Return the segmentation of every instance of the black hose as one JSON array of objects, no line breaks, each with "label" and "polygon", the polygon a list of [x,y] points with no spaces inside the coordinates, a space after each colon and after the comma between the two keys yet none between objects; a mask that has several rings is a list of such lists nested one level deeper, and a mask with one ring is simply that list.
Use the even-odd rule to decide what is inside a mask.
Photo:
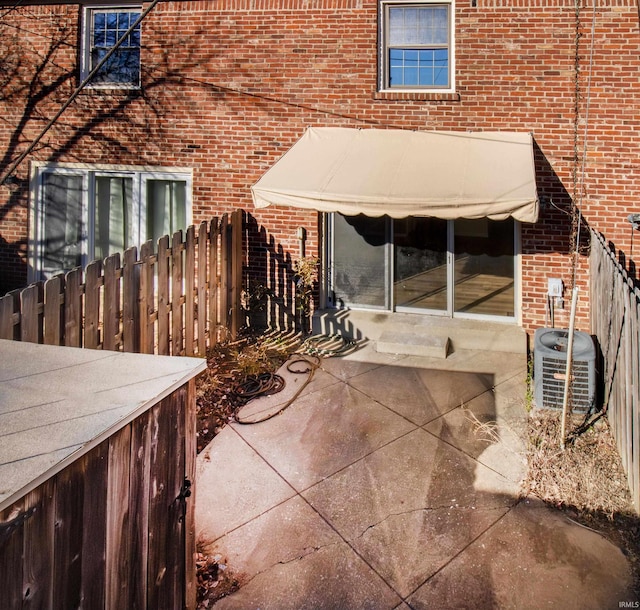
[{"label": "black hose", "polygon": [[309,354],[327,357],[340,356],[350,352],[356,347],[356,341],[337,334],[332,335],[314,335],[305,340],[302,347],[303,351]]},{"label": "black hose", "polygon": [[[319,357],[314,355],[298,355],[290,358],[285,365],[289,372],[296,374],[308,374],[308,377],[292,397],[277,411],[257,420],[243,420],[239,411],[252,399],[262,395],[271,395],[280,391],[286,386],[283,378],[276,374],[266,373],[256,376],[250,376],[234,390],[234,394],[245,402],[235,409],[234,414],[235,420],[241,424],[251,424],[263,422],[281,413],[294,402],[301,392],[311,380],[321,361]],[[299,366],[304,362],[304,367]]]},{"label": "black hose", "polygon": [[285,381],[280,375],[267,372],[256,375],[248,375],[245,380],[237,385],[233,392],[237,398],[247,401],[258,396],[263,395],[267,396],[275,394],[283,390],[285,386]]}]

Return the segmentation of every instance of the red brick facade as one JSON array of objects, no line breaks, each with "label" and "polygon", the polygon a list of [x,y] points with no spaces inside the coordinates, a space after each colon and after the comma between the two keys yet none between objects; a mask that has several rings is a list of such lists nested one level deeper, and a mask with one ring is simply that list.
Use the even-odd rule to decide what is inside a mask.
[{"label": "red brick facade", "polygon": [[[143,86],[141,92],[83,91],[0,190],[0,286],[5,290],[27,282],[25,257],[28,238],[28,174],[30,160],[193,167],[193,221],[238,208],[246,209],[260,228],[295,259],[298,250],[297,227],[307,228],[307,254],[317,253],[320,241],[318,214],[285,208],[253,210],[249,188],[302,134],[307,126],[391,127],[421,130],[508,130],[534,133],[538,190],[542,203],[539,223],[522,228],[522,323],[528,331],[545,324],[547,277],[561,277],[567,287],[572,286],[571,217],[573,198],[584,218],[576,284],[581,288],[578,327],[588,331],[588,226],[601,232],[632,260],[635,255],[628,214],[636,211],[640,182],[637,133],[640,122],[640,30],[636,0],[603,0],[594,11],[590,3],[576,5],[573,0],[456,0],[454,9],[456,94],[398,94],[377,92],[378,4],[376,0],[203,0],[160,2],[143,22]],[[80,10],[77,4],[0,3],[0,65],[7,65],[0,100],[1,176],[77,87]],[[556,325],[566,324],[569,308],[556,314]],[[254,241],[249,252],[262,246]]]}]

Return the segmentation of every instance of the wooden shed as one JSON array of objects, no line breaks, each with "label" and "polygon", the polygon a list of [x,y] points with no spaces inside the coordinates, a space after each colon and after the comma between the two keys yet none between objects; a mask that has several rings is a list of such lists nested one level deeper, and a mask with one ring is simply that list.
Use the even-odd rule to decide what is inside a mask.
[{"label": "wooden shed", "polygon": [[150,608],[195,608],[195,536],[193,512],[196,449],[195,434],[195,376],[207,367],[203,359],[155,356],[60,347],[0,340],[0,607],[5,608]]}]

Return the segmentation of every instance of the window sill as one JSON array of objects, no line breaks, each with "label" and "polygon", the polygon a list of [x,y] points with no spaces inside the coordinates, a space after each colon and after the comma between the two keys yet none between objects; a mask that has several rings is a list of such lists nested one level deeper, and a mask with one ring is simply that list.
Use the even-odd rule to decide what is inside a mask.
[{"label": "window sill", "polygon": [[373,94],[373,100],[404,101],[444,101],[456,102],[460,101],[460,94],[456,92],[436,92],[418,91],[414,92],[406,91],[378,91]]},{"label": "window sill", "polygon": [[[119,90],[124,91],[139,90],[143,87],[141,83],[129,82],[98,82],[98,83],[90,81],[84,85],[83,90],[87,91],[91,90],[96,91],[117,91]],[[81,75],[79,82],[80,84],[86,80],[86,75]]]},{"label": "window sill", "polygon": [[141,94],[142,90],[141,86],[122,87],[124,86],[98,86],[100,87],[86,85],[82,90],[82,94],[86,95],[101,96],[105,95],[120,96],[137,96]]}]

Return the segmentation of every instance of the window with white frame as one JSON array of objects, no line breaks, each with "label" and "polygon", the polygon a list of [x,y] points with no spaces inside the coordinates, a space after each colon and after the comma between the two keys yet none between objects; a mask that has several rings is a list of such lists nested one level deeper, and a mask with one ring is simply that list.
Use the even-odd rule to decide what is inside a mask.
[{"label": "window with white frame", "polygon": [[32,230],[30,238],[30,255],[33,279],[45,279],[78,266],[83,266],[95,259],[103,259],[112,254],[151,240],[155,244],[161,236],[185,229],[191,221],[192,173],[188,170],[112,168],[41,165],[35,169],[32,211]]},{"label": "window with white frame", "polygon": [[390,0],[380,2],[380,89],[384,91],[403,90],[450,91],[454,90],[454,47],[453,24],[453,2],[432,1],[408,2]]},{"label": "window with white frame", "polygon": [[117,47],[113,53],[99,69],[90,82],[90,87],[136,88],[140,86],[141,58],[141,29],[139,23],[133,27],[141,14],[141,8],[137,6],[90,6],[85,8],[84,17],[84,40],[82,62],[82,79],[86,78],[91,72],[117,44]]}]

